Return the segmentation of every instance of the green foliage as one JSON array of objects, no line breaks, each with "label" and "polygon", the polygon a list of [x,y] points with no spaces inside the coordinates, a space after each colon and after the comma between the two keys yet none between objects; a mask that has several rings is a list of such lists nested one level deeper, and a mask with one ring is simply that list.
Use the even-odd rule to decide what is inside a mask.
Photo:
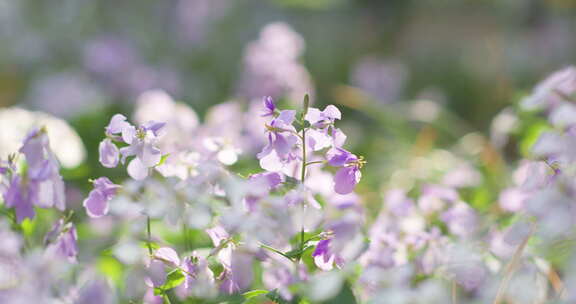
[{"label": "green foliage", "polygon": [[538,121],[528,126],[521,139],[520,144],[520,151],[523,156],[527,157],[531,154],[531,150],[533,146],[536,142],[542,133],[551,129],[548,123],[544,121]]},{"label": "green foliage", "polygon": [[184,282],[185,278],[185,276],[180,269],[174,269],[174,270],[169,273],[168,273],[165,284],[161,286],[161,289],[165,290],[169,290],[178,286]]},{"label": "green foliage", "polygon": [[106,255],[102,255],[98,260],[97,269],[104,275],[112,280],[116,285],[120,285],[123,279],[123,266],[118,260],[111,256]]}]

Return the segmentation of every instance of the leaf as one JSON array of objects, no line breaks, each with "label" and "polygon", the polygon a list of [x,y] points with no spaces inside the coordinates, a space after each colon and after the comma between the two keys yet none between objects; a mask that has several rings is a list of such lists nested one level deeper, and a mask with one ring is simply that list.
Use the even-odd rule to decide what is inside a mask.
[{"label": "leaf", "polygon": [[103,274],[110,279],[116,283],[114,284],[118,284],[122,281],[123,273],[123,266],[118,260],[113,257],[109,256],[103,256],[98,259],[97,269]]},{"label": "leaf", "polygon": [[172,271],[167,275],[167,279],[164,285],[163,284],[160,288],[164,290],[168,290],[174,288],[178,286],[184,282],[185,277],[181,270],[180,269],[176,269]]},{"label": "leaf", "polygon": [[269,291],[265,290],[253,290],[243,293],[243,296],[247,299],[253,298],[261,295],[269,293]]},{"label": "leaf", "polygon": [[532,148],[539,138],[542,133],[551,129],[551,128],[547,123],[543,121],[539,121],[529,126],[521,140],[519,145],[521,153],[525,156],[529,156]]},{"label": "leaf", "polygon": [[160,166],[164,164],[166,160],[170,155],[170,153],[168,153],[163,155],[162,155],[160,160],[158,164],[154,166]]},{"label": "leaf", "polygon": [[157,296],[162,296],[160,295],[164,294],[164,290],[158,287],[155,287],[154,290],[154,295]]}]

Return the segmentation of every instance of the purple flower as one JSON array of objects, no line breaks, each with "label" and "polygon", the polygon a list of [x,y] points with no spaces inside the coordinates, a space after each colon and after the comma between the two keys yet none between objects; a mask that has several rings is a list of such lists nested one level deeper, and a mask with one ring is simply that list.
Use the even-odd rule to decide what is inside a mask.
[{"label": "purple flower", "polygon": [[249,179],[255,187],[256,186],[265,186],[270,190],[277,188],[280,184],[284,182],[284,177],[282,174],[275,172],[263,172],[265,173],[261,173],[250,175]]},{"label": "purple flower", "polygon": [[102,141],[99,146],[99,160],[101,164],[105,167],[109,168],[113,168],[117,166],[119,161],[119,150],[115,144],[113,144],[111,140],[108,138]]},{"label": "purple flower", "polygon": [[60,220],[56,222],[50,232],[45,236],[45,241],[48,245],[46,252],[52,254],[65,258],[71,263],[75,263],[78,253],[77,238],[77,234],[75,226],[71,223],[64,223],[64,220],[60,219]]},{"label": "purple flower", "polygon": [[245,290],[249,288],[253,279],[253,256],[249,253],[238,250],[233,250],[230,261],[231,261],[230,268],[224,270],[223,274],[224,278],[220,287],[223,292],[231,294]]},{"label": "purple flower", "polygon": [[529,110],[540,109],[550,109],[556,107],[563,101],[570,98],[576,91],[576,67],[572,66],[569,66],[553,73],[537,85],[534,89],[531,95],[523,99],[521,103],[522,107]]},{"label": "purple flower", "polygon": [[316,108],[309,108],[305,116],[305,120],[307,120],[312,126],[317,127],[322,127],[327,125],[332,124],[337,120],[341,120],[341,113],[338,108],[332,105],[329,105],[322,111]]},{"label": "purple flower", "polygon": [[95,218],[100,217],[108,213],[108,203],[116,193],[117,190],[120,186],[112,183],[107,177],[101,177],[93,181],[94,189],[90,192],[88,197],[84,200],[83,205],[86,209],[87,214],[91,217]]},{"label": "purple flower", "polygon": [[335,257],[334,253],[331,253],[329,247],[331,239],[326,239],[318,242],[317,246],[311,256],[314,257],[314,261],[317,266],[321,269],[327,271],[332,269]]},{"label": "purple flower", "polygon": [[148,176],[148,169],[158,164],[162,157],[161,152],[156,146],[158,130],[164,125],[150,124],[148,126],[142,125],[138,130],[132,126],[123,129],[122,134],[122,140],[130,146],[119,149],[122,156],[122,162],[124,162],[128,156],[136,156],[130,163],[128,166],[128,172],[131,177],[137,180],[141,180]]},{"label": "purple flower", "polygon": [[271,96],[266,96],[264,99],[265,112],[261,115],[262,117],[273,116],[276,112],[276,107],[273,100]]},{"label": "purple flower", "polygon": [[336,173],[334,177],[334,189],[337,194],[347,194],[352,192],[361,178],[360,168],[364,162],[355,155],[344,149],[340,148],[335,148],[327,152],[328,164],[335,167],[341,167]]},{"label": "purple flower", "polygon": [[334,126],[335,121],[341,119],[341,113],[334,105],[329,105],[322,111],[316,108],[309,108],[304,118],[304,119],[308,121],[312,127],[307,131],[307,144],[315,151],[330,147],[340,147],[344,142],[346,138],[342,131]]},{"label": "purple flower", "polygon": [[334,184],[335,182],[334,188],[335,192],[339,194],[347,194],[353,191],[356,185],[361,179],[361,173],[358,166],[352,166],[350,167],[344,167],[338,170],[334,178]]},{"label": "purple flower", "polygon": [[[279,171],[282,162],[286,162],[293,159],[292,150],[298,141],[295,128],[292,125],[295,118],[295,111],[289,110],[283,110],[278,115],[267,127],[268,129],[268,143],[257,156],[260,160],[260,163],[263,168],[269,171]],[[276,162],[279,166],[274,165]]]},{"label": "purple flower", "polygon": [[157,250],[154,254],[154,259],[161,261],[167,265],[173,267],[179,267],[181,262],[179,257],[176,251],[173,249],[169,247],[162,247]]},{"label": "purple flower", "polygon": [[[35,216],[34,205],[45,208],[55,207],[61,210],[65,210],[65,202],[64,183],[59,173],[59,165],[49,147],[49,142],[45,129],[36,129],[29,133],[25,139],[23,145],[19,151],[25,155],[27,166],[26,173],[21,175],[15,171],[13,173],[6,190],[3,194],[7,206],[15,208],[17,221],[20,222],[27,218],[31,219]],[[14,171],[14,168],[6,168],[6,172],[10,169]]]},{"label": "purple flower", "polygon": [[460,236],[468,236],[476,230],[478,223],[476,212],[464,202],[457,202],[448,210],[441,214],[440,219],[447,224],[451,233]]},{"label": "purple flower", "polygon": [[117,134],[122,133],[123,129],[132,126],[126,121],[126,117],[121,114],[115,114],[111,119],[108,126],[105,128],[105,132],[107,136],[112,136]]},{"label": "purple flower", "polygon": [[29,189],[25,189],[25,185],[22,185],[20,176],[15,175],[12,179],[7,190],[4,194],[4,199],[6,206],[11,208],[15,208],[16,218],[19,224],[21,222],[26,218],[33,219],[35,215],[35,211],[32,202],[29,198]]},{"label": "purple flower", "polygon": [[116,167],[119,155],[116,147],[111,141],[111,139],[123,142],[129,145],[120,149],[121,159],[123,164],[129,156],[136,156],[129,164],[127,169],[130,176],[137,180],[142,180],[148,176],[148,169],[157,165],[160,161],[162,157],[161,151],[157,147],[157,142],[165,123],[150,121],[137,128],[126,121],[126,117],[120,114],[116,114],[112,118],[109,124],[106,128],[106,134],[110,139],[106,139],[100,144],[100,162],[106,167]]}]

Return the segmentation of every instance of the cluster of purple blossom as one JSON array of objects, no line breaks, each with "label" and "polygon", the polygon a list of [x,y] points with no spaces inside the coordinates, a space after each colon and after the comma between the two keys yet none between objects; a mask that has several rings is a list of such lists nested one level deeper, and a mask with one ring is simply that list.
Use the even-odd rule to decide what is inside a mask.
[{"label": "cluster of purple blossom", "polygon": [[[123,265],[124,272],[115,290],[107,277],[95,273],[102,258],[89,250],[101,250],[97,244],[84,244],[78,237],[72,212],[66,212],[64,183],[44,129],[33,130],[25,139],[21,149],[0,164],[0,188],[4,204],[0,206],[9,221],[0,221],[0,234],[7,245],[0,249],[0,300],[24,304],[31,291],[43,301],[83,303],[114,303],[119,300],[159,303],[184,302],[189,300],[228,301],[239,295],[242,301],[309,302],[321,302],[337,297],[351,297],[352,301],[375,303],[525,303],[532,300],[541,303],[554,299],[568,303],[576,300],[576,294],[567,287],[576,282],[576,256],[571,249],[563,260],[556,262],[550,248],[572,247],[576,214],[574,177],[576,137],[576,68],[570,67],[547,78],[522,104],[530,109],[543,108],[550,122],[549,130],[541,134],[532,149],[532,160],[523,160],[513,177],[514,184],[499,195],[499,208],[492,214],[483,214],[463,199],[465,188],[474,184],[456,181],[448,171],[442,183],[427,183],[418,187],[388,189],[377,216],[370,216],[355,189],[360,180],[365,160],[343,148],[347,137],[336,125],[342,116],[339,109],[331,104],[322,109],[310,107],[307,95],[300,111],[279,109],[272,97],[265,97],[258,113],[252,112],[266,136],[257,158],[263,172],[242,176],[231,169],[243,147],[229,138],[246,134],[246,129],[223,130],[217,120],[200,125],[194,114],[159,90],[143,94],[143,102],[163,105],[165,122],[157,122],[144,105],[136,111],[137,127],[120,114],[114,115],[105,129],[105,138],[99,145],[100,164],[110,169],[127,162],[128,179],[119,186],[106,177],[97,178],[83,204],[89,225],[103,237],[113,239],[115,244],[105,250]],[[31,247],[26,234],[36,216],[35,207],[57,209],[53,227],[46,234],[43,248]],[[192,229],[211,241],[211,246],[190,247],[187,239]],[[185,247],[174,243],[175,235],[183,235]]]}]

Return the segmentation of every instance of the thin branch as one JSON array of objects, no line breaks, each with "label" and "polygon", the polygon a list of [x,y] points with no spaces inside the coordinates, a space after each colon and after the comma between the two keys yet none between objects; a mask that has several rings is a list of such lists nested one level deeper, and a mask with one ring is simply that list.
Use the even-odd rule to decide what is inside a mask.
[{"label": "thin branch", "polygon": [[503,300],[505,292],[519,264],[524,250],[529,240],[533,233],[534,229],[534,225],[532,225],[530,233],[526,237],[523,241],[517,248],[511,260],[507,266],[505,271],[505,275],[500,284],[493,304],[501,304]]}]

